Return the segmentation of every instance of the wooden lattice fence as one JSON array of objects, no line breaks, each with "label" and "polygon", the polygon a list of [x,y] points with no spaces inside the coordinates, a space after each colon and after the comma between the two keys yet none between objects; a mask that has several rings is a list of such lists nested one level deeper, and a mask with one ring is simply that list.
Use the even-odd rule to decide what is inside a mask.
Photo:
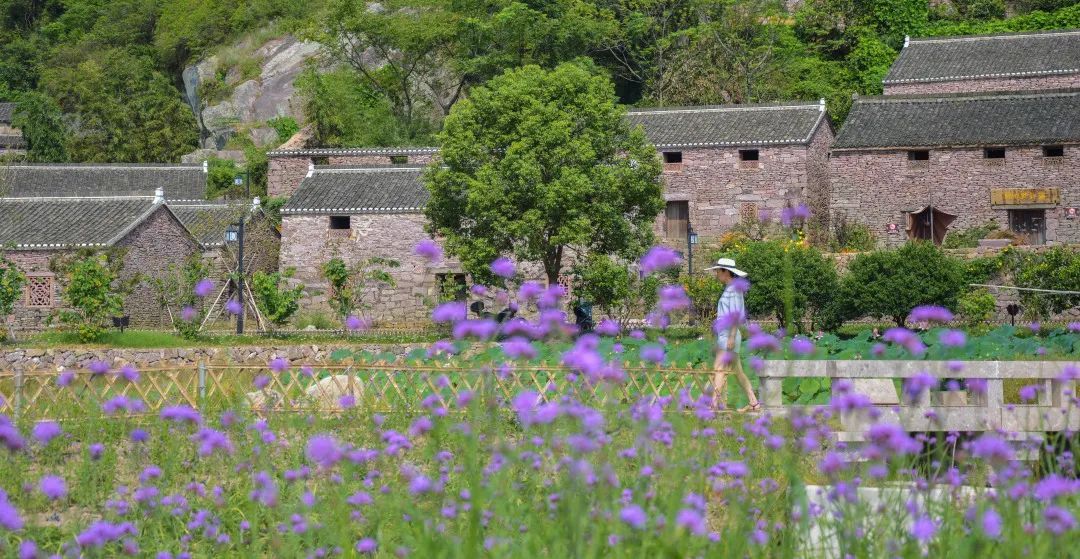
[{"label": "wooden lattice fence", "polygon": [[334,366],[294,367],[278,373],[261,366],[221,366],[201,364],[196,367],[139,368],[140,378],[134,383],[114,373],[97,374],[84,370],[72,370],[73,377],[67,386],[59,386],[57,371],[0,372],[0,413],[19,418],[32,419],[79,417],[103,413],[103,406],[119,397],[137,399],[144,409],[120,414],[154,413],[168,405],[185,404],[201,410],[246,405],[257,411],[305,412],[342,410],[342,396],[351,396],[357,406],[384,413],[417,411],[434,401],[449,407],[463,392],[490,393],[506,401],[525,389],[537,392],[544,401],[555,401],[567,396],[593,404],[630,403],[646,396],[679,397],[684,394],[697,398],[708,392],[713,372],[703,368],[660,368],[638,364],[622,368],[625,382],[588,383],[568,369],[557,365],[518,365],[499,371],[490,366],[481,369],[456,364],[432,365],[383,361]]}]

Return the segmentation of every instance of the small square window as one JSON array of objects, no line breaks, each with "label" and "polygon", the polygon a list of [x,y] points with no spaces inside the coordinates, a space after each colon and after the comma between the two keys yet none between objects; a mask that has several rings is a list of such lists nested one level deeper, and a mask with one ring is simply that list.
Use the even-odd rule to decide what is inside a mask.
[{"label": "small square window", "polygon": [[682,163],[682,152],[664,152],[663,155],[664,159],[664,163],[669,164]]},{"label": "small square window", "polygon": [[908,161],[929,161],[929,150],[909,150],[907,153]]},{"label": "small square window", "polygon": [[988,159],[1005,159],[1005,148],[985,148],[984,151],[984,157]]},{"label": "small square window", "polygon": [[1064,151],[1063,146],[1043,146],[1042,151],[1044,157],[1064,157]]},{"label": "small square window", "polygon": [[329,221],[329,228],[332,230],[347,230],[351,228],[351,220],[350,216],[330,216]]},{"label": "small square window", "polygon": [[755,149],[746,149],[744,150],[739,150],[740,160],[745,161],[759,161],[759,150]]},{"label": "small square window", "polygon": [[391,164],[397,165],[406,164],[410,161],[407,155],[391,155],[390,160]]}]

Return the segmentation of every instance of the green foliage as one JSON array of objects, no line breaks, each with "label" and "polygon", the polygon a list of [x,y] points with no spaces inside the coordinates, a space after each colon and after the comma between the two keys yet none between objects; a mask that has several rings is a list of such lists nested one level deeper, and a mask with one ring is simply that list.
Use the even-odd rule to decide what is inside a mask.
[{"label": "green foliage", "polygon": [[846,217],[842,217],[834,228],[833,234],[830,240],[830,249],[837,252],[853,251],[862,252],[873,250],[877,242],[870,228],[865,224],[847,221]]},{"label": "green foliage", "polygon": [[273,196],[261,200],[262,209],[267,216],[267,218],[273,227],[278,228],[281,226],[281,210],[289,199],[285,197]]},{"label": "green foliage", "polygon": [[307,121],[313,126],[313,144],[323,146],[378,146],[414,143],[429,143],[430,129],[408,131],[395,117],[387,100],[381,97],[354,72],[346,68],[340,68],[326,72],[317,71],[317,66],[311,65],[297,79],[296,86],[301,96]]},{"label": "green foliage", "polygon": [[957,305],[957,313],[966,328],[973,331],[977,331],[983,328],[994,315],[996,308],[996,299],[986,288],[979,288],[968,291],[958,298]]},{"label": "green foliage", "polygon": [[113,49],[72,65],[45,69],[42,76],[45,92],[55,98],[64,112],[78,115],[77,126],[69,130],[66,148],[71,159],[77,161],[166,162],[179,160],[180,156],[196,148],[198,137],[196,124],[190,108],[180,99],[170,78],[154,68],[153,59],[121,49]]},{"label": "green foliage", "polygon": [[446,237],[446,248],[460,259],[466,270],[482,281],[490,278],[489,263],[497,256],[511,254],[520,262],[540,262],[551,284],[557,281],[565,249],[571,248],[584,258],[593,253],[617,255],[628,260],[640,255],[651,242],[653,220],[663,207],[659,159],[640,128],[631,130],[624,117],[626,111],[615,102],[611,81],[586,66],[563,64],[551,72],[532,65],[507,73],[472,91],[469,97],[455,105],[441,136],[443,167],[430,167],[424,178],[432,196],[425,209],[433,233]]},{"label": "green foliage", "polygon": [[[203,300],[195,294],[194,289],[198,281],[211,277],[212,270],[208,263],[197,255],[190,258],[180,267],[170,265],[168,269],[148,277],[148,283],[155,293],[158,303],[170,318],[173,326],[181,337],[188,340],[199,340],[202,323],[209,309]],[[190,307],[194,312],[192,316],[186,319],[182,316],[184,307]]]},{"label": "green foliage", "polygon": [[117,290],[118,270],[105,255],[90,255],[75,261],[67,268],[63,297],[69,308],[60,312],[59,317],[66,328],[76,333],[82,342],[92,342],[100,340],[106,332],[107,320],[121,312],[123,304],[123,296]]},{"label": "green foliage", "polygon": [[215,199],[224,196],[235,196],[244,194],[244,185],[235,185],[235,179],[241,176],[242,171],[237,165],[235,161],[213,157],[208,160],[207,199]]},{"label": "green foliage", "polygon": [[280,116],[268,120],[266,124],[275,130],[279,143],[283,143],[293,136],[301,129],[295,118],[288,116]]},{"label": "green foliage", "polygon": [[278,272],[268,274],[258,270],[253,274],[250,288],[254,297],[254,302],[272,329],[285,325],[289,320],[299,309],[299,302],[304,293],[305,288],[303,284],[298,284],[292,287],[283,284],[283,280],[290,278],[294,270],[290,269],[283,274]]},{"label": "green foliage", "polygon": [[781,324],[794,324],[801,330],[805,319],[810,318],[812,322],[829,303],[837,289],[837,274],[834,263],[815,248],[785,240],[751,241],[742,245],[739,250],[730,255],[747,274],[752,286],[746,294],[746,303],[749,314],[759,316],[774,315]]},{"label": "green foliage", "polygon": [[8,316],[12,314],[14,307],[14,303],[22,297],[23,290],[26,280],[25,276],[14,263],[0,255],[0,323],[5,323]]},{"label": "green foliage", "polygon": [[998,223],[991,221],[981,225],[974,226],[963,230],[948,231],[942,243],[942,248],[974,248],[978,246],[978,241],[987,237],[991,232],[999,230]]},{"label": "green foliage", "polygon": [[603,315],[619,320],[629,315],[634,308],[635,279],[627,266],[608,255],[594,254],[582,262],[575,263],[574,274],[573,293],[578,297],[593,304]]},{"label": "green foliage", "polygon": [[[1014,284],[1018,287],[1066,291],[1080,291],[1080,254],[1070,248],[1058,246],[1041,252],[1006,250],[1003,255],[1004,267],[1012,276]],[[1044,318],[1071,308],[1080,305],[1080,295],[1068,295],[1021,291],[1020,296],[1021,305],[1028,316]]]},{"label": "green foliage", "polygon": [[696,318],[703,323],[711,325],[716,318],[716,305],[726,286],[725,284],[712,275],[707,273],[690,277],[684,277],[682,284],[691,300]]},{"label": "green foliage", "polygon": [[335,257],[323,265],[322,270],[323,277],[329,282],[331,289],[329,296],[331,306],[342,322],[349,316],[357,312],[363,315],[372,309],[385,288],[396,287],[396,280],[387,269],[399,268],[400,264],[397,260],[379,257],[371,257],[363,260],[349,268],[341,258]]},{"label": "green foliage", "polygon": [[12,125],[20,129],[27,144],[27,160],[33,162],[65,162],[68,158],[65,146],[66,129],[63,123],[60,108],[52,98],[35,91],[27,91],[18,96],[18,104],[12,120]]},{"label": "green foliage", "polygon": [[958,297],[966,290],[964,267],[958,259],[947,255],[939,248],[928,242],[911,242],[898,249],[877,251],[858,255],[849,265],[847,273],[841,278],[838,289],[827,312],[826,328],[833,329],[843,321],[861,317],[889,318],[902,327],[911,309],[920,305],[938,305],[955,310]]}]

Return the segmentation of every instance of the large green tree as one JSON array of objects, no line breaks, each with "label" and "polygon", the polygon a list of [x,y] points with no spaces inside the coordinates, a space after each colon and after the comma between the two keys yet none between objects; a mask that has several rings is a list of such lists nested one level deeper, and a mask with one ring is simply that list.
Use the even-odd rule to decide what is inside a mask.
[{"label": "large green tree", "polygon": [[640,128],[631,128],[615,98],[611,81],[589,65],[565,63],[550,72],[533,65],[510,71],[473,90],[470,96],[458,103],[448,117],[440,137],[442,162],[430,168],[425,179],[432,196],[426,209],[432,234],[444,236],[448,247],[476,277],[488,277],[487,264],[499,255],[513,255],[517,260],[541,263],[549,281],[555,282],[570,250],[580,259],[594,253],[634,258],[651,243],[653,221],[663,206],[659,159]]},{"label": "large green tree", "polygon": [[67,131],[64,125],[60,108],[52,98],[35,91],[28,91],[19,96],[18,103],[13,119],[13,125],[20,129],[27,144],[27,160],[35,162],[63,162],[68,160],[65,144]]}]

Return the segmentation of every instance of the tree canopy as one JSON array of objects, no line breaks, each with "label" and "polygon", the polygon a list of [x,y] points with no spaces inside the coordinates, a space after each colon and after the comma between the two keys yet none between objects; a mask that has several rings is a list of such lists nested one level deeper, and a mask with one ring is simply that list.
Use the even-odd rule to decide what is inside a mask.
[{"label": "tree canopy", "polygon": [[625,118],[625,110],[616,101],[611,81],[589,64],[565,63],[550,71],[531,65],[510,71],[475,89],[451,111],[440,136],[442,165],[431,167],[424,178],[432,195],[426,209],[432,233],[446,238],[447,248],[477,277],[488,278],[488,264],[499,255],[511,255],[519,261],[540,263],[550,282],[555,282],[570,252],[578,259],[594,253],[634,258],[651,244],[653,220],[663,207],[659,159],[640,128],[632,130]]}]

